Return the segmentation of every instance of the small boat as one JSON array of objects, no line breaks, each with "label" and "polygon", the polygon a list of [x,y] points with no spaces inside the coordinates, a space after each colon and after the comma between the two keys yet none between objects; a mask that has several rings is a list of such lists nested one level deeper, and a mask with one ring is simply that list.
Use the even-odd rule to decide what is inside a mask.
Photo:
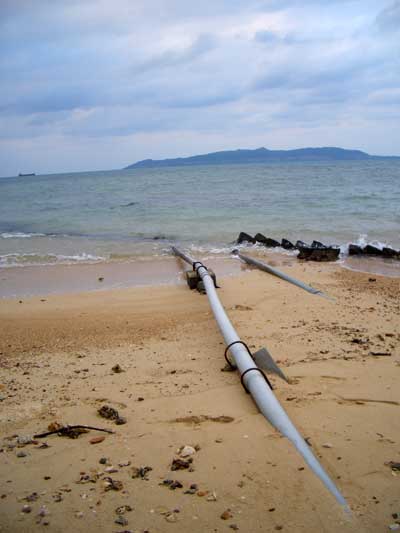
[{"label": "small boat", "polygon": [[19,175],[17,176],[22,177],[29,177],[37,175],[34,173],[19,173]]}]

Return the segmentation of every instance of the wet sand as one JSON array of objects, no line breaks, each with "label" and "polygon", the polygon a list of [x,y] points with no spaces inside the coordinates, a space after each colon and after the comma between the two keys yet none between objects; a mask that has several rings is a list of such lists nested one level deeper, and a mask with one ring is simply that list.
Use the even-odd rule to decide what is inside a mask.
[{"label": "wet sand", "polygon": [[[100,291],[112,289],[160,285],[170,285],[183,283],[183,264],[174,257],[161,256],[153,258],[145,257],[130,261],[114,261],[93,263],[45,265],[0,268],[0,298],[12,298],[53,294],[68,294],[86,291]],[[240,273],[245,267],[238,261],[225,258],[214,257],[206,259],[209,267],[217,270],[220,275],[228,275]],[[277,261],[281,262],[286,259],[278,256]],[[288,259],[293,263],[293,258]]]},{"label": "wet sand", "polygon": [[[0,298],[17,298],[53,294],[69,294],[87,291],[100,291],[113,289],[160,285],[171,285],[183,283],[183,264],[174,257],[163,255],[151,257],[144,256],[129,260],[102,261],[91,263],[32,265],[6,267],[0,268]],[[400,278],[400,260],[356,256],[341,258],[337,264],[339,268],[345,268],[354,271]],[[233,275],[246,272],[248,268],[245,264],[233,256],[211,254],[206,256],[195,255],[221,276]],[[246,247],[243,251],[278,268],[295,268],[301,264],[293,253],[273,250],[267,251],[263,248],[253,248],[249,251]]]},{"label": "wet sand", "polygon": [[[400,512],[399,474],[384,463],[400,461],[400,288],[399,280],[348,271],[334,265],[291,264],[279,268],[336,298],[334,302],[305,292],[271,276],[255,271],[220,278],[219,296],[239,334],[253,350],[266,345],[291,381],[290,385],[272,375],[276,395],[351,505],[352,517],[347,517],[293,448],[258,412],[250,397],[242,390],[237,373],[222,372],[224,345],[205,296],[178,284],[63,294],[41,294],[28,298],[3,298],[0,302],[0,421],[2,429],[0,448],[0,531],[132,531],[139,532],[267,531],[326,532],[349,531],[385,532],[396,520],[392,515]],[[53,423],[85,424],[114,430],[112,435],[93,430],[74,439],[52,435],[25,445],[24,438],[46,430]],[[197,446],[189,469],[171,471],[171,463],[181,445]],[[114,407],[128,422],[119,426],[96,413],[103,404]],[[184,485],[171,490],[164,481],[170,479]],[[143,479],[138,473],[135,467],[151,467]],[[90,444],[93,437],[106,436],[102,442]],[[118,363],[123,372],[112,371]]]}]

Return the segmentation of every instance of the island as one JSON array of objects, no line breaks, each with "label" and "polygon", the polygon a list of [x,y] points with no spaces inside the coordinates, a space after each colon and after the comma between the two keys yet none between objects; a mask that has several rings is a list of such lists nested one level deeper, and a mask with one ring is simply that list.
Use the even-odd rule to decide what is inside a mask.
[{"label": "island", "polygon": [[141,160],[124,168],[126,169],[146,168],[178,166],[213,165],[234,164],[255,164],[276,162],[305,161],[349,161],[354,160],[358,161],[377,160],[400,160],[400,156],[383,156],[371,155],[365,152],[358,150],[351,150],[335,147],[304,148],[289,150],[272,150],[262,147],[257,149],[241,149],[226,151],[220,151],[206,154],[175,158],[158,160],[149,159]]}]

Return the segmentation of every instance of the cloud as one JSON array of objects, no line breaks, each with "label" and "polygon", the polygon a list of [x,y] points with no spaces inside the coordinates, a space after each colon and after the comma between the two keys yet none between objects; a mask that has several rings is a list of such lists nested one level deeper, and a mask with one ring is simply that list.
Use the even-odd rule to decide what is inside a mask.
[{"label": "cloud", "polygon": [[133,67],[135,73],[145,72],[156,69],[160,69],[178,66],[191,62],[215,48],[216,44],[216,38],[211,34],[200,34],[187,46],[176,49],[168,49]]},{"label": "cloud", "polygon": [[395,32],[397,33],[400,32],[400,0],[396,0],[384,9],[377,15],[376,19],[376,23],[379,28],[384,31]]},{"label": "cloud", "polygon": [[[350,138],[346,131],[358,132],[352,146],[375,152],[376,136],[373,132],[377,122],[396,128],[391,117],[398,116],[400,81],[400,58],[397,34],[400,2],[387,1],[378,7],[375,0],[213,0],[193,4],[182,0],[161,1],[101,0],[73,0],[56,2],[48,0],[4,0],[0,4],[0,77],[0,168],[18,168],[18,155],[10,157],[9,144],[24,146],[25,158],[44,145],[39,139],[51,139],[52,152],[42,159],[50,170],[76,147],[80,168],[91,168],[96,142],[100,148],[107,144],[123,159],[121,167],[137,158],[175,156],[215,149],[258,146],[282,142],[281,148],[297,146],[300,127],[305,144],[327,144],[315,131],[324,131],[331,144],[341,144],[341,140]],[[119,146],[132,149],[132,154],[126,161]],[[396,142],[392,134],[388,147]]]}]

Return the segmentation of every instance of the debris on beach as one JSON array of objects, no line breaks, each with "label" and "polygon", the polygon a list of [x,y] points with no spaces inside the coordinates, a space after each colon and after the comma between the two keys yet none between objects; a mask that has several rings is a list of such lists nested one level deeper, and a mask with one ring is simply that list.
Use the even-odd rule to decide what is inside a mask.
[{"label": "debris on beach", "polygon": [[[177,480],[168,479],[164,479],[159,485],[161,486],[165,486],[169,487],[170,490],[175,490],[178,488],[183,488],[183,486],[181,482]],[[185,493],[189,493],[187,490]]]},{"label": "debris on beach", "polygon": [[233,517],[233,516],[230,509],[228,507],[220,516],[220,518],[223,520],[227,520]]},{"label": "debris on beach", "polygon": [[185,458],[195,454],[196,452],[196,448],[189,445],[183,445],[178,451],[179,456]]},{"label": "debris on beach", "polygon": [[28,502],[33,502],[38,500],[39,498],[39,494],[36,492],[34,492],[24,498],[23,499]]},{"label": "debris on beach", "polygon": [[179,458],[175,458],[172,460],[171,467],[170,466],[171,471],[181,470],[188,469],[192,466],[193,460],[194,459],[190,457],[188,460],[186,460]]},{"label": "debris on beach", "polygon": [[131,471],[131,478],[134,479],[139,478],[144,480],[148,480],[148,478],[147,474],[154,469],[151,468],[153,467],[146,466],[143,466],[139,467],[133,467]]},{"label": "debris on beach", "polygon": [[196,493],[198,490],[198,485],[194,483],[195,484],[191,484],[188,490],[185,491],[184,494],[196,494]]},{"label": "debris on beach", "polygon": [[115,421],[115,424],[120,425],[125,424],[127,421],[125,417],[120,416],[118,411],[114,408],[110,406],[106,405],[104,405],[98,409],[98,413],[101,417]]},{"label": "debris on beach", "polygon": [[47,517],[50,513],[50,512],[45,506],[41,506],[37,514],[37,518],[36,522],[37,524],[41,524],[45,526],[49,525],[49,521],[46,519],[43,518]]},{"label": "debris on beach", "polygon": [[34,435],[34,438],[43,438],[50,435],[55,434],[59,436],[65,436],[74,439],[78,438],[81,434],[90,432],[88,430],[94,430],[109,433],[113,433],[113,431],[107,429],[84,425],[63,425],[58,422],[52,422],[48,427],[49,431],[42,433]]},{"label": "debris on beach", "polygon": [[121,481],[112,479],[111,477],[106,477],[103,484],[105,492],[106,491],[111,491],[111,490],[115,491],[119,491],[123,489],[123,484]]},{"label": "debris on beach", "polygon": [[385,465],[390,467],[392,470],[393,471],[400,471],[400,462],[389,461],[384,463]]},{"label": "debris on beach", "polygon": [[131,461],[130,460],[126,460],[124,461],[120,461],[118,464],[118,466],[122,468],[123,467],[127,467],[131,465]]},{"label": "debris on beach", "polygon": [[178,510],[173,510],[173,511],[166,514],[165,513],[165,517],[166,521],[172,523],[177,522],[178,519],[176,511]]},{"label": "debris on beach", "polygon": [[122,515],[128,512],[130,512],[134,509],[129,505],[127,504],[119,506],[115,509],[115,513],[118,515]]},{"label": "debris on beach", "polygon": [[209,421],[219,423],[229,423],[235,420],[233,417],[226,415],[215,416],[203,415],[189,415],[191,416],[179,417],[171,421],[178,423],[193,424],[198,425],[205,422]]},{"label": "debris on beach", "polygon": [[115,467],[111,465],[112,466],[107,466],[104,471],[107,473],[117,473],[119,470]]},{"label": "debris on beach", "polygon": [[75,482],[78,484],[96,483],[100,476],[97,472],[93,472],[89,474],[84,472],[80,474],[80,477],[78,481]]},{"label": "debris on beach", "polygon": [[19,447],[23,447],[29,444],[31,444],[35,443],[35,442],[30,435],[19,435],[16,440],[17,446]]},{"label": "debris on beach", "polygon": [[16,453],[16,457],[21,458],[27,457],[28,454],[24,451],[21,450]]},{"label": "debris on beach", "polygon": [[125,372],[119,364],[118,363],[114,365],[111,370],[115,373],[120,373]]},{"label": "debris on beach", "polygon": [[119,525],[125,526],[128,525],[128,520],[123,515],[119,515],[115,520],[114,522]]},{"label": "debris on beach", "polygon": [[97,444],[102,442],[106,439],[105,438],[104,436],[97,436],[95,437],[94,437],[89,440],[90,444]]}]

